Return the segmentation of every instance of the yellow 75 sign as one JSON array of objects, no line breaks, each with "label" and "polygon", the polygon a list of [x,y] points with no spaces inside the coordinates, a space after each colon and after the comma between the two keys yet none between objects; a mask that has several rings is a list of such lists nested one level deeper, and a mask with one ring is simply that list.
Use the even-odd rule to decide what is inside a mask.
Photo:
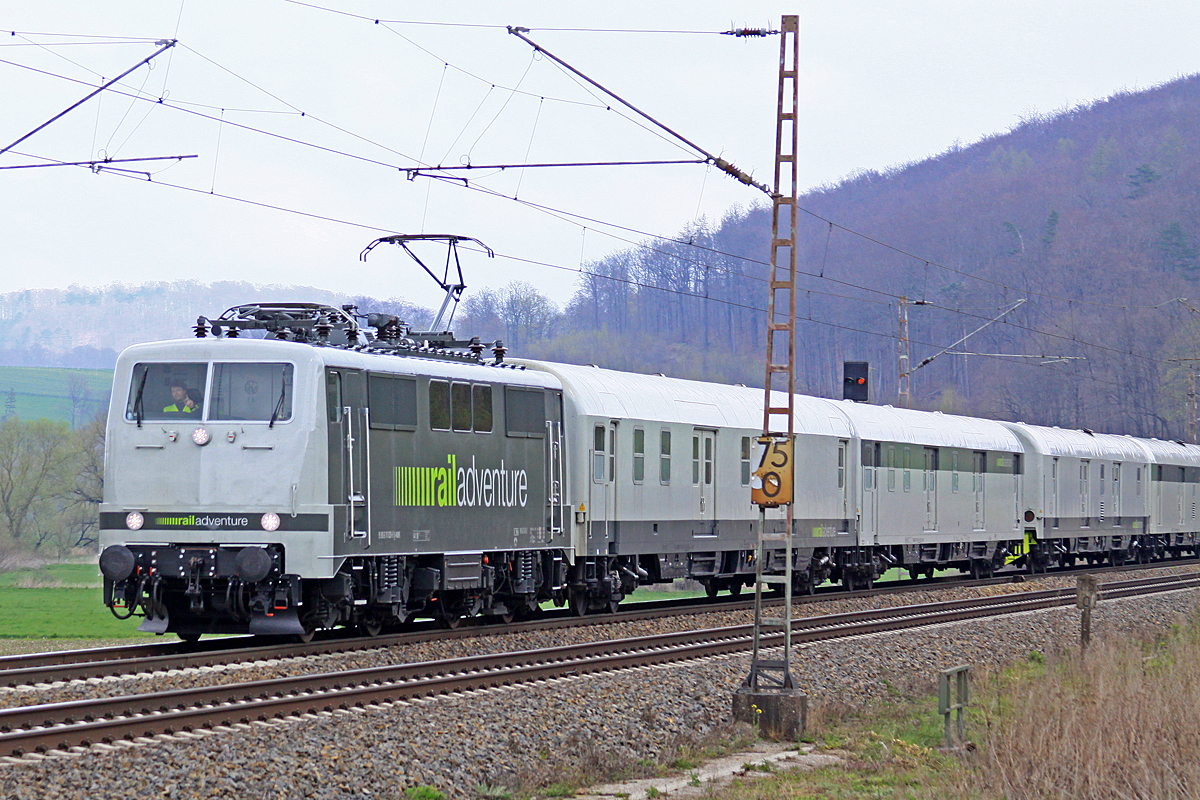
[{"label": "yellow 75 sign", "polygon": [[753,503],[765,507],[776,507],[792,503],[794,470],[793,455],[793,438],[776,438],[765,436],[758,438],[759,444],[764,445],[762,457],[751,481],[751,499]]}]

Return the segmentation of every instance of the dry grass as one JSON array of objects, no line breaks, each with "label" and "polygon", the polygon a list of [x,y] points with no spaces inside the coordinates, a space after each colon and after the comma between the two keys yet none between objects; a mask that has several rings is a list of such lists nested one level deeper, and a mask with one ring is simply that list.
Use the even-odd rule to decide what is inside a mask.
[{"label": "dry grass", "polygon": [[1192,798],[1200,796],[1200,621],[1194,620],[1154,639],[1097,642],[1083,659],[1075,651],[1044,662],[1035,661],[1001,675],[979,695],[979,704],[972,711],[972,733],[979,745],[967,772],[979,788],[1013,800],[1024,798]]}]

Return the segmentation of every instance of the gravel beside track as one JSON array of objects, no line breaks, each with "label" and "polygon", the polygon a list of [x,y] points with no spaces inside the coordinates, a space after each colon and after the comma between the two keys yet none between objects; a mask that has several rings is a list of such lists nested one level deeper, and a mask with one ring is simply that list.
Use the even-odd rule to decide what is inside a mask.
[{"label": "gravel beside track", "polygon": [[[194,687],[228,684],[296,675],[375,667],[388,664],[433,661],[473,655],[540,649],[574,643],[606,640],[753,623],[753,612],[744,610],[690,614],[646,620],[502,634],[486,631],[477,637],[425,642],[353,652],[245,662],[233,664],[43,684],[12,688],[0,687],[0,708],[102,697],[112,697]],[[949,589],[919,589],[882,595],[841,597],[798,603],[793,610],[796,618],[1041,590],[1075,586],[1075,574],[1063,576],[1050,575],[1018,582]],[[1101,574],[1101,582],[1182,574],[1200,573],[1200,565],[1189,564],[1172,567]]]},{"label": "gravel beside track", "polygon": [[[8,798],[243,797],[400,798],[406,786],[433,785],[455,797],[474,797],[480,784],[513,786],[519,776],[548,783],[572,779],[581,767],[601,772],[665,756],[682,743],[729,730],[730,695],[747,673],[748,657],[739,656],[503,689],[264,724],[207,735],[186,735],[44,758],[0,759],[0,796]],[[1078,642],[1078,612],[1072,607],[800,647],[795,674],[814,706],[858,705],[903,690],[931,688],[938,669],[962,663],[996,665],[1026,656],[1033,649],[1047,653]],[[302,664],[261,665],[233,670],[188,670],[176,675],[80,682],[37,692],[8,692],[23,703],[48,701],[51,695],[84,687],[142,691],[141,682],[166,680],[213,684],[217,679],[249,680],[254,670],[325,671],[337,660],[426,660],[472,652],[514,650],[587,639],[603,639],[745,621],[746,614],[722,614],[424,644],[404,649],[423,651],[416,657],[377,652],[299,659]],[[1195,609],[1200,589],[1101,603],[1093,616],[1093,636],[1098,639],[1170,625]],[[1050,577],[1026,582],[938,592],[843,599],[798,607],[799,614],[811,615],[1072,585],[1075,577]],[[1200,570],[1193,565],[1160,573]]]}]

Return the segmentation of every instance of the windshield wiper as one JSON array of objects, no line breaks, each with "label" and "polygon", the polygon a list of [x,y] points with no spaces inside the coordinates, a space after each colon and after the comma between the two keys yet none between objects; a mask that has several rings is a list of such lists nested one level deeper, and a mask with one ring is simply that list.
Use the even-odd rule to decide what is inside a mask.
[{"label": "windshield wiper", "polygon": [[141,429],[144,412],[143,403],[143,395],[149,368],[147,366],[143,371],[134,403],[134,410],[136,417],[137,427]]},{"label": "windshield wiper", "polygon": [[284,370],[281,376],[281,391],[278,399],[269,421],[269,429],[273,429],[274,424],[282,410],[285,398],[286,388],[286,370]]}]

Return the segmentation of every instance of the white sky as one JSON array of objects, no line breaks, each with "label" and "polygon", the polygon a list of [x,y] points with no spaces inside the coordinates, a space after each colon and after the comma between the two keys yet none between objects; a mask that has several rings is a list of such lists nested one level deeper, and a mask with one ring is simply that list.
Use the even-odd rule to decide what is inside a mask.
[{"label": "white sky", "polygon": [[[57,0],[51,3],[0,2],[0,149],[91,91],[58,75],[98,85],[155,52],[154,39],[177,37],[181,45],[125,78],[119,88],[168,99],[156,105],[106,91],[24,142],[0,158],[0,166],[55,160],[195,154],[193,161],[152,164],[153,183],[71,167],[0,171],[0,290],[192,278],[308,285],[437,305],[441,293],[397,248],[378,248],[364,266],[356,258],[368,241],[386,233],[453,233],[477,237],[503,255],[558,265],[561,269],[463,254],[468,290],[526,279],[563,304],[575,288],[574,268],[645,237],[584,221],[583,226],[503,198],[399,171],[419,159],[440,164],[691,158],[689,154],[600,106],[598,100],[504,29],[373,23],[373,19],[529,27],[535,41],[693,141],[771,183],[779,38],[744,40],[723,36],[549,31],[553,27],[720,31],[736,26],[777,27],[782,13],[801,14],[801,179],[806,187],[930,155],[1014,125],[1022,118],[1200,71],[1200,3],[1024,0],[990,3],[943,0],[666,2],[480,2],[430,3],[317,0],[313,3],[373,18],[363,20],[276,0]],[[756,203],[766,197],[700,165],[511,171],[470,176],[473,187],[639,231],[670,235],[701,214],[717,220],[731,205]],[[236,128],[234,122],[383,163],[373,164]],[[209,191],[367,226],[356,227],[209,196]],[[60,34],[89,34],[149,41],[98,44]]]}]

